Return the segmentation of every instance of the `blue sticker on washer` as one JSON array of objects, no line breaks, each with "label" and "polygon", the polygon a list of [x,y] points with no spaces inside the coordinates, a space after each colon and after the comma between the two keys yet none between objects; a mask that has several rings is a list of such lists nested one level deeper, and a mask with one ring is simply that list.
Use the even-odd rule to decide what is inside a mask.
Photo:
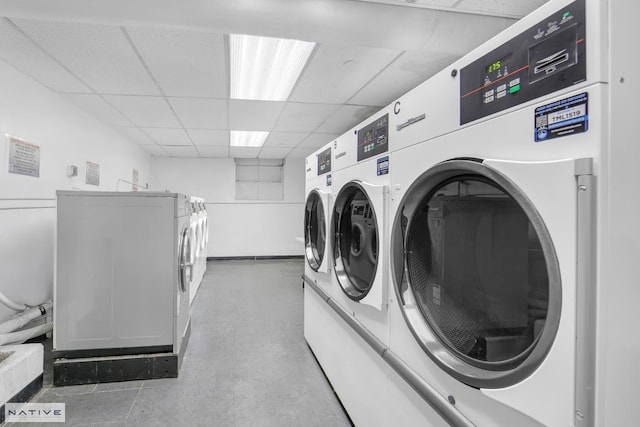
[{"label": "blue sticker on washer", "polygon": [[327,174],[326,177],[326,186],[331,186],[332,184],[332,174]]},{"label": "blue sticker on washer", "polygon": [[388,174],[389,172],[389,156],[385,156],[378,159],[377,160],[377,174],[378,176]]},{"label": "blue sticker on washer", "polygon": [[536,142],[562,137],[584,132],[588,130],[588,93],[583,93],[546,105],[536,108],[535,113],[535,123],[534,138]]}]

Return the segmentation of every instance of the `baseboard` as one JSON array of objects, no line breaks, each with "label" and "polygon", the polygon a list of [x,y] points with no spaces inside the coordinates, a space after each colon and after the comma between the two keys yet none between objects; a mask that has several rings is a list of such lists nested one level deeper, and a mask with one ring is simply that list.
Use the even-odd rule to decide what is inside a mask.
[{"label": "baseboard", "polygon": [[304,255],[280,255],[278,256],[241,256],[219,257],[207,257],[207,261],[219,261],[240,260],[277,260],[296,259],[300,259],[300,260],[304,259]]},{"label": "baseboard", "polygon": [[178,354],[172,352],[150,353],[148,349],[158,349],[154,347],[144,349],[138,354],[130,354],[106,355],[99,351],[88,357],[89,350],[83,351],[83,357],[67,358],[56,359],[53,363],[53,386],[64,386],[114,382],[168,378],[177,378],[191,334],[191,322],[189,321],[183,337],[181,348]]}]

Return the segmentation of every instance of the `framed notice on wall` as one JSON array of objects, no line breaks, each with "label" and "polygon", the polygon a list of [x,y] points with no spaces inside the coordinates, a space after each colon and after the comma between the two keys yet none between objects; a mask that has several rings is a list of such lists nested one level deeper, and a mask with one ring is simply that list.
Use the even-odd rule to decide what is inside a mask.
[{"label": "framed notice on wall", "polygon": [[35,177],[39,177],[40,163],[40,147],[22,140],[9,136],[9,153],[8,172],[10,173],[30,176]]},{"label": "framed notice on wall", "polygon": [[100,168],[99,164],[94,163],[87,161],[86,164],[86,174],[85,183],[91,185],[99,186],[100,182],[100,172],[99,168]]}]

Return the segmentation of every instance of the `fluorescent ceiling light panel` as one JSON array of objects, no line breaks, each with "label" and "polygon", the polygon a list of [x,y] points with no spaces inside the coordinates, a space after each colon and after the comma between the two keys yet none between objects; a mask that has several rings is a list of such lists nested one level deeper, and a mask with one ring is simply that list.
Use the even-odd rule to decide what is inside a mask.
[{"label": "fluorescent ceiling light panel", "polygon": [[248,131],[236,131],[232,130],[230,133],[230,145],[233,147],[261,147],[264,143],[269,133],[270,132]]},{"label": "fluorescent ceiling light panel", "polygon": [[231,99],[239,99],[276,101],[286,101],[292,89],[299,77],[314,48],[315,43],[295,40],[231,34],[230,39],[230,73]]}]

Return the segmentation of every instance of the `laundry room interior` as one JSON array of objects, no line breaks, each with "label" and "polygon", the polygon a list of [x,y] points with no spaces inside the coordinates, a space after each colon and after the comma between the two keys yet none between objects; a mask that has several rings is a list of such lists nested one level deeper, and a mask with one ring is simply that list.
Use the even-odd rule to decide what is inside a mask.
[{"label": "laundry room interior", "polygon": [[633,189],[640,151],[633,128],[640,91],[634,28],[640,5],[619,0],[314,0],[166,1],[0,0],[0,234],[3,238],[0,289],[0,425],[284,426],[475,426],[588,427],[636,425],[635,398],[640,378],[640,342],[634,339],[640,293],[634,268],[640,256],[639,201]]}]

